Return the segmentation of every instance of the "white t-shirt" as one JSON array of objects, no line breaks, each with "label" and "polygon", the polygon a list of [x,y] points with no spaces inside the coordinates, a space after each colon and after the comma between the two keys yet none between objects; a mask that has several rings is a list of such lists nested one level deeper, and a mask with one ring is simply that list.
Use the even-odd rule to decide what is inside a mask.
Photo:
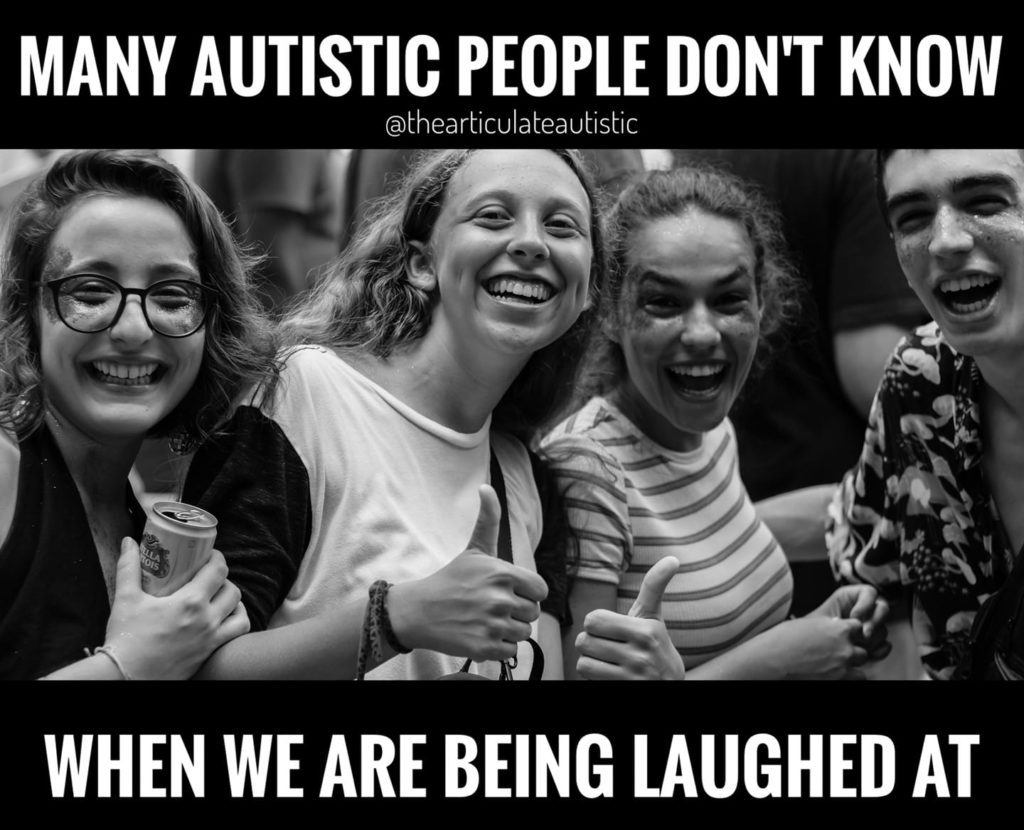
[{"label": "white t-shirt", "polygon": [[[269,621],[272,628],[314,616],[330,603],[365,594],[376,579],[396,582],[424,577],[440,569],[466,548],[479,512],[478,486],[489,481],[491,445],[500,463],[506,484],[514,563],[535,572],[534,551],[541,536],[541,507],[527,452],[515,438],[490,432],[490,419],[477,433],[460,433],[435,422],[412,409],[346,363],[339,355],[320,347],[304,347],[289,355],[277,393],[264,410],[282,429],[307,471],[312,512],[311,539],[287,598]],[[464,659],[419,650],[394,658],[366,675],[370,679],[398,678],[427,679],[458,670]],[[527,677],[533,656],[528,645],[521,644],[516,677]],[[473,670],[496,675],[497,662],[474,666]]]}]

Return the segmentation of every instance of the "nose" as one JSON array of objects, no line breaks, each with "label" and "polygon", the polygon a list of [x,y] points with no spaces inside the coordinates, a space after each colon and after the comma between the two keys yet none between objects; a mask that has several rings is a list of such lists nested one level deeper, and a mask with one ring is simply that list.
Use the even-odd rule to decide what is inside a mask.
[{"label": "nose", "polygon": [[508,244],[507,251],[513,258],[530,261],[540,261],[548,258],[550,252],[544,237],[543,229],[537,221],[523,221],[516,223],[513,237]]},{"label": "nose", "polygon": [[938,209],[933,224],[933,231],[929,246],[929,252],[937,258],[952,257],[970,251],[974,244],[973,236],[965,225],[959,212],[950,206],[944,205]]},{"label": "nose", "polygon": [[684,324],[680,337],[682,344],[688,349],[699,352],[712,350],[720,344],[722,338],[711,310],[701,303],[692,307],[685,315],[683,319]]},{"label": "nose", "polygon": [[153,337],[153,332],[144,315],[141,299],[136,296],[130,296],[126,298],[125,305],[120,316],[109,330],[112,339],[128,347],[134,347],[141,346]]}]

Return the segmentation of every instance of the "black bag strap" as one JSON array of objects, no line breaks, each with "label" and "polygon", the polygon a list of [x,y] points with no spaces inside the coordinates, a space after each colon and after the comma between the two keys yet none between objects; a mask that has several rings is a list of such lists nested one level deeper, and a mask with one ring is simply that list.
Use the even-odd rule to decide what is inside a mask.
[{"label": "black bag strap", "polygon": [[[545,664],[543,651],[538,643],[531,638],[527,638],[526,642],[531,646],[533,653],[533,660],[528,681],[541,681]],[[512,681],[511,669],[515,668],[515,663],[511,661],[500,661],[500,669],[499,680]],[[472,658],[467,658],[458,673],[468,673],[472,662]]]},{"label": "black bag strap", "polygon": [[499,557],[508,562],[513,563],[510,523],[507,496],[504,477],[497,456],[492,446],[490,453],[490,482],[497,495],[501,511],[501,515],[499,527],[498,551]]},{"label": "black bag strap", "polygon": [[[499,527],[498,549],[499,557],[508,562],[513,563],[510,524],[507,496],[504,477],[497,456],[492,446],[490,453],[490,482],[497,495],[501,511],[501,517]],[[542,649],[532,638],[526,639],[533,651],[533,661],[528,681],[538,681],[542,678],[544,667],[544,657]],[[512,680],[511,669],[515,669],[515,658],[511,661],[501,661],[500,680]],[[459,671],[467,673],[473,660],[467,659]]]}]

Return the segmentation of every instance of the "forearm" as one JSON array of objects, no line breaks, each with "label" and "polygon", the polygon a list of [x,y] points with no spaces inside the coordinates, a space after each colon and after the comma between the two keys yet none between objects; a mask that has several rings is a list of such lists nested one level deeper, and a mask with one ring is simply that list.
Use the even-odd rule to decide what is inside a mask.
[{"label": "forearm", "polygon": [[125,679],[114,661],[105,654],[99,653],[75,662],[40,679],[47,680],[120,680]]},{"label": "forearm", "polygon": [[573,583],[569,598],[569,603],[572,623],[562,631],[561,648],[563,659],[564,679],[571,680],[584,679],[577,670],[579,655],[576,645],[577,636],[583,632],[587,615],[592,611],[599,609],[614,610],[617,590],[617,585],[610,583],[578,578]]},{"label": "forearm", "polygon": [[[310,619],[241,636],[223,646],[211,655],[197,675],[197,679],[305,680],[351,679],[355,678],[359,647],[367,601],[365,596],[336,606]],[[382,642],[385,662],[397,653]]]},{"label": "forearm", "polygon": [[809,487],[782,494],[757,502],[755,506],[758,516],[768,527],[780,544],[790,562],[822,561],[826,558],[825,529],[828,505],[835,491],[835,485],[828,484]]},{"label": "forearm", "polygon": [[542,680],[560,680],[565,679],[563,664],[560,628],[557,620],[550,614],[542,611],[537,626],[537,641],[544,654],[544,670]]}]

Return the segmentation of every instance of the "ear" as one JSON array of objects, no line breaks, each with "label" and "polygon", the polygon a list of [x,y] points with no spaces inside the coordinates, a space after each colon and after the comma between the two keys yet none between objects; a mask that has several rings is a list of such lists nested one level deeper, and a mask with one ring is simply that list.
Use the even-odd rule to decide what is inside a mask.
[{"label": "ear", "polygon": [[581,312],[589,311],[596,306],[596,300],[593,292],[589,287],[588,289],[583,307],[582,306]]},{"label": "ear", "polygon": [[437,278],[428,246],[422,242],[410,240],[405,265],[406,273],[410,283],[416,287],[429,293],[434,291],[437,287]]}]

